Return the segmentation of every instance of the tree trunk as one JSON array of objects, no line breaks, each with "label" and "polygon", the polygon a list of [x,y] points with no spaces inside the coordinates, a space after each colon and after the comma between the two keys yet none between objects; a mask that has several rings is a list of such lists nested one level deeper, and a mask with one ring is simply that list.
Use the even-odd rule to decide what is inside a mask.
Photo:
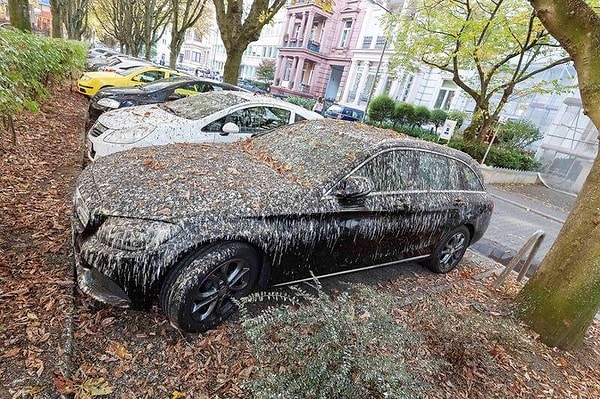
[{"label": "tree trunk", "polygon": [[600,305],[600,213],[600,159],[596,158],[592,169],[558,238],[544,259],[539,269],[516,298],[516,305],[522,319],[540,334],[541,340],[547,344],[565,349],[579,346]]},{"label": "tree trunk", "polygon": [[246,47],[239,46],[227,50],[227,59],[224,66],[223,81],[237,86],[237,82],[239,74],[239,70],[241,63],[243,53]]},{"label": "tree trunk", "polygon": [[[597,157],[570,214],[553,246],[544,259],[537,273],[530,279],[516,299],[516,309],[521,318],[535,330],[546,344],[566,349],[581,345],[585,334],[600,306],[600,161]],[[580,91],[585,113],[590,117],[596,127],[600,127],[600,72],[600,17],[582,0],[532,0],[531,2],[543,24],[572,57],[578,76]]]},{"label": "tree trunk", "polygon": [[63,38],[63,27],[62,23],[63,17],[63,9],[62,4],[60,0],[50,0],[51,7],[52,21],[52,31],[51,36],[54,38]]},{"label": "tree trunk", "polygon": [[12,26],[20,30],[27,32],[31,32],[31,24],[29,10],[29,4],[27,0],[9,0],[8,3],[10,22]]}]

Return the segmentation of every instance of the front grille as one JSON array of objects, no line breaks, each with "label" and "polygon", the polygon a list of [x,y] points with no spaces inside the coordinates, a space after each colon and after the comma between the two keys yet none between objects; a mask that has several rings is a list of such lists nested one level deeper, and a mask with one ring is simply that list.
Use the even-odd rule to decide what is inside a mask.
[{"label": "front grille", "polygon": [[108,130],[108,127],[105,126],[98,122],[94,124],[90,133],[91,136],[93,137],[97,137],[99,136],[107,130]]}]

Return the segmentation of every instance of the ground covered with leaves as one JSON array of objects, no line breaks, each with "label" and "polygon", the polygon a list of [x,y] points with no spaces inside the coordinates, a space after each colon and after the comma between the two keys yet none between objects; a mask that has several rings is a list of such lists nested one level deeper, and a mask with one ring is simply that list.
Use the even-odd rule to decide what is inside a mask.
[{"label": "ground covered with leaves", "polygon": [[[171,327],[156,307],[150,312],[125,311],[99,305],[77,293],[72,280],[69,219],[71,196],[76,178],[81,169],[82,135],[86,101],[67,86],[58,88],[37,114],[23,115],[16,119],[17,141],[14,146],[5,131],[0,136],[0,398],[56,398],[62,394],[78,398],[102,397],[119,398],[230,398],[273,397],[278,386],[286,385],[288,397],[341,397],[333,393],[323,396],[319,379],[309,380],[310,376],[332,374],[330,388],[341,390],[364,380],[362,387],[343,397],[382,397],[394,387],[381,386],[382,379],[374,378],[369,365],[396,364],[398,372],[389,382],[401,385],[394,392],[403,392],[409,397],[444,398],[595,398],[600,397],[600,332],[596,323],[590,330],[583,349],[569,353],[543,346],[532,332],[515,322],[510,315],[510,304],[520,285],[512,280],[496,291],[492,287],[496,263],[470,252],[457,270],[445,276],[434,275],[415,265],[385,268],[324,282],[324,292],[332,296],[323,303],[309,300],[259,320],[242,328],[239,318],[208,333],[183,335]],[[379,336],[365,343],[360,335],[379,322],[383,332],[396,331],[387,342]],[[315,342],[299,355],[293,342]],[[355,289],[339,281],[360,282],[368,288]],[[322,362],[312,362],[308,355],[321,357]],[[336,330],[335,325],[353,326],[359,326]],[[346,372],[348,381],[338,377]],[[255,310],[245,321],[258,314]]]}]

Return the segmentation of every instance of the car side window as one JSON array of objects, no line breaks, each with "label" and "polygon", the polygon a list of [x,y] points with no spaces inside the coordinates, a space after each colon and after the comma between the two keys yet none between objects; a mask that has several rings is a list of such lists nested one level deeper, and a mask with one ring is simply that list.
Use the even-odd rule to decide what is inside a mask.
[{"label": "car side window", "polygon": [[147,83],[153,82],[153,81],[162,79],[165,77],[165,73],[160,71],[147,71],[140,74],[136,75],[140,82]]},{"label": "car side window", "polygon": [[238,110],[230,114],[211,123],[201,130],[211,132],[220,132],[225,123],[232,122],[236,124],[240,129],[240,133],[253,134],[270,131],[280,126],[288,124],[291,112],[284,109],[273,107],[254,107]]},{"label": "car side window", "polygon": [[414,175],[415,173],[415,152],[411,150],[394,150],[383,152],[375,156],[355,171],[353,175],[370,178],[373,183],[374,187],[374,192],[386,192],[409,191],[415,189]]},{"label": "car side window", "polygon": [[485,190],[480,180],[473,170],[471,170],[468,166],[457,161],[455,161],[457,164],[457,168],[459,172],[461,183],[461,189],[468,191],[485,191]]}]

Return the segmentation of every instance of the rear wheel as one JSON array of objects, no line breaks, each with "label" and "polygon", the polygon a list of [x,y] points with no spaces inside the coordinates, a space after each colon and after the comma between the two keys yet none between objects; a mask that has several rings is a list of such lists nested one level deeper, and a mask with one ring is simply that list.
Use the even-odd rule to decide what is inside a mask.
[{"label": "rear wheel", "polygon": [[447,273],[455,268],[462,258],[470,241],[470,233],[467,227],[463,226],[458,226],[443,236],[439,244],[437,245],[429,259],[427,260],[426,265],[430,270],[436,273]]},{"label": "rear wheel", "polygon": [[230,298],[239,298],[250,293],[258,277],[260,266],[258,254],[252,247],[243,243],[231,242],[212,247],[207,250],[198,250],[193,252],[181,261],[179,265],[169,274],[162,286],[160,297],[161,308],[173,325],[186,332],[201,332],[213,328],[229,317],[235,310],[235,305]]}]

